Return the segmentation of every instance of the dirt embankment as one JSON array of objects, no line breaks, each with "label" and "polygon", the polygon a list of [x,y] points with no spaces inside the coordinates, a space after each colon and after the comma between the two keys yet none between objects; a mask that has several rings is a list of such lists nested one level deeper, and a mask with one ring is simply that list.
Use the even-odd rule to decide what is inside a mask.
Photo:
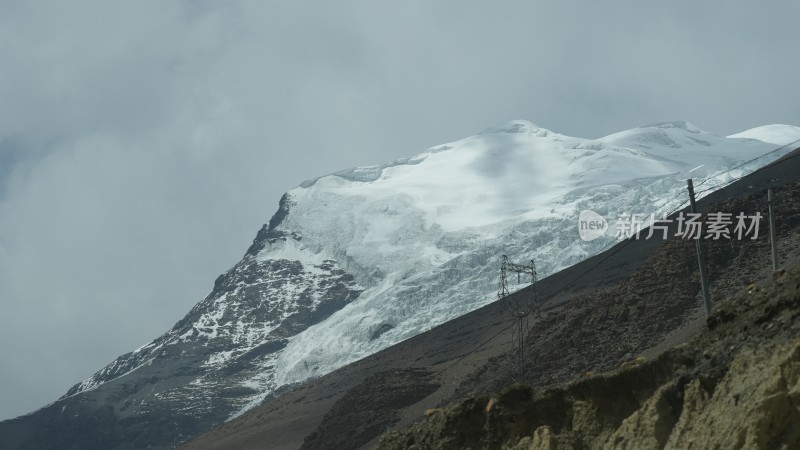
[{"label": "dirt embankment", "polygon": [[398,369],[379,372],[347,392],[329,411],[316,431],[305,438],[302,450],[323,450],[333,448],[350,448],[363,445],[395,423],[399,410],[417,402],[434,392],[439,386],[433,379],[431,372],[420,369]]},{"label": "dirt embankment", "polygon": [[670,349],[651,360],[640,358],[618,370],[597,374],[588,374],[583,378],[561,386],[536,390],[528,386],[514,385],[497,395],[470,397],[451,407],[431,412],[426,420],[407,429],[384,436],[376,446],[380,450],[411,449],[663,449],[749,448],[768,449],[800,449],[800,308],[800,269],[793,269],[766,287],[752,286],[718,305],[708,321],[708,327],[688,343]]}]

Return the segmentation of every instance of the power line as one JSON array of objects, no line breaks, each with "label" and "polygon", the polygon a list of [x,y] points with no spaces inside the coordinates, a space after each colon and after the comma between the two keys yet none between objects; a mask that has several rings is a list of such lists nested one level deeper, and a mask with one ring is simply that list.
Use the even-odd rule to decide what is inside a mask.
[{"label": "power line", "polygon": [[[698,183],[695,187],[699,187],[712,179],[717,178],[747,165],[753,162],[790,147],[800,142],[800,138],[787,144],[782,145],[766,153],[741,163],[733,167],[704,179]],[[786,156],[771,163],[765,166],[760,167],[752,172],[736,177],[728,181],[700,191],[696,194],[698,198],[704,193],[714,190],[721,189],[747,176],[758,172],[767,167],[784,162],[787,160],[800,156],[800,153],[794,155]],[[678,193],[662,204],[657,210],[659,210],[684,194],[681,188]],[[669,213],[671,214],[680,210],[688,201],[687,199]]]},{"label": "power line", "polygon": [[[734,167],[713,176],[709,177],[698,183],[698,187],[708,181],[712,179],[723,175],[737,169],[742,167],[755,161],[761,159],[800,142],[800,138],[787,144],[780,146],[773,150],[769,152],[744,162]],[[741,179],[744,175],[738,178],[736,179]],[[762,169],[760,168],[755,171]]]},{"label": "power line", "polygon": [[[746,177],[754,174],[769,167],[781,164],[796,157],[800,156],[800,152],[796,154],[785,156],[765,166],[760,167],[752,172],[734,178],[726,182],[704,189],[697,194],[698,198],[702,194],[711,191],[722,189]],[[740,165],[720,174],[714,176],[719,176],[742,166]],[[769,153],[773,153],[786,147],[785,145]],[[787,145],[787,146],[795,143],[800,142],[800,139],[799,139]],[[698,184],[698,186],[702,184],[709,179],[715,178],[711,177]],[[747,162],[749,163],[759,158],[756,158]]]}]

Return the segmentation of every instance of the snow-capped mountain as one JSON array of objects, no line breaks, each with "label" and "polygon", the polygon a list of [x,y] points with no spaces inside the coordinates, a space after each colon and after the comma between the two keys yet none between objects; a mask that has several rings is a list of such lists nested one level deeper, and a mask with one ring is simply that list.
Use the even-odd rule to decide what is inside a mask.
[{"label": "snow-capped mountain", "polygon": [[[612,236],[586,244],[578,238],[576,217],[587,208],[613,219],[621,213],[669,213],[687,199],[685,194],[669,203],[670,198],[685,191],[685,178],[692,177],[699,181],[776,148],[759,140],[731,139],[707,133],[686,122],[661,123],[617,133],[593,141],[560,135],[525,121],[515,121],[469,138],[431,149],[417,157],[378,167],[359,168],[309,181],[287,193],[293,205],[279,228],[303,236],[297,243],[305,252],[301,259],[323,254],[341,263],[365,289],[359,298],[323,322],[294,337],[277,359],[276,385],[300,381],[325,373],[495,300],[497,272],[502,253],[518,261],[535,260],[543,277],[599,252],[615,240]],[[800,130],[790,126],[749,131],[756,135],[768,134],[799,139]],[[777,153],[753,165],[714,179],[718,185],[782,155]],[[268,257],[274,249],[263,248],[259,254]]]},{"label": "snow-capped mountain", "polygon": [[[514,121],[459,141],[434,147],[418,155],[380,166],[358,167],[307,181],[283,195],[277,212],[259,232],[241,262],[217,279],[213,291],[162,337],[120,358],[73,388],[56,403],[65,426],[80,429],[82,424],[111,414],[116,425],[105,444],[107,449],[126,441],[137,447],[170,445],[253,407],[285,386],[319,376],[495,300],[500,255],[519,261],[535,260],[541,277],[549,275],[599,252],[616,242],[612,235],[586,243],[579,238],[576,221],[581,210],[590,209],[612,220],[621,213],[669,213],[685,202],[685,179],[708,180],[702,189],[716,187],[775,160],[798,145],[775,149],[800,139],[800,128],[784,125],[762,127],[725,137],[705,132],[686,122],[668,122],[641,127],[592,140],[565,136],[524,121]],[[764,154],[768,155],[726,173],[728,169]]]}]

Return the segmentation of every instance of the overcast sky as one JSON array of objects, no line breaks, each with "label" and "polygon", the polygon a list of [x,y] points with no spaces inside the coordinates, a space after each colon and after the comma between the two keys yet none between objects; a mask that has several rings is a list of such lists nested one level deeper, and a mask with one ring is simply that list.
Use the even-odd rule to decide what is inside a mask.
[{"label": "overcast sky", "polygon": [[276,209],[281,194],[306,179],[357,165],[376,164],[419,153],[432,146],[465,137],[507,120],[526,119],[562,134],[593,138],[656,121],[685,119],[708,131],[725,135],[773,122],[800,125],[796,21],[800,10],[797,0],[772,2],[692,1],[649,2],[489,1],[212,1],[208,0],[54,1],[0,0],[0,353],[0,420],[26,413],[52,401],[105,364],[165,332],[211,290],[214,279],[239,260],[260,227]]}]

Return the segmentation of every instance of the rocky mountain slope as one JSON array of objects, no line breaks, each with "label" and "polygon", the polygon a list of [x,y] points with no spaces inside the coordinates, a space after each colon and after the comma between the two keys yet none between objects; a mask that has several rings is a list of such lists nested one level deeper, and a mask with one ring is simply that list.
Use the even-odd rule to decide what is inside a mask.
[{"label": "rocky mountain slope", "polygon": [[[425,419],[425,410],[441,408],[466,397],[489,392],[499,392],[513,381],[509,360],[511,319],[498,301],[305,384],[182,446],[187,449],[328,448],[370,448],[385,430],[400,429]],[[626,240],[606,252],[541,280],[537,285],[544,320],[531,321],[528,385],[543,387],[572,380],[585,373],[609,371],[642,354],[653,358],[671,345],[688,340],[704,326],[693,240],[673,239],[665,241],[659,238]],[[699,200],[700,211],[766,213],[766,187],[775,186],[780,261],[785,265],[800,264],[800,151]],[[730,296],[752,283],[771,278],[768,242],[763,228],[759,239],[706,241],[713,302]],[[527,289],[513,296],[527,298]]]},{"label": "rocky mountain slope", "polygon": [[592,209],[613,219],[622,212],[654,213],[671,210],[683,203],[683,180],[690,172],[709,191],[788,152],[787,136],[800,136],[800,128],[786,126],[762,127],[728,138],[706,133],[685,122],[655,124],[593,140],[568,137],[520,120],[463,140],[434,148],[420,155],[381,166],[356,168],[305,182],[282,197],[278,211],[258,235],[240,263],[218,278],[212,292],[162,337],[120,358],[76,386],[58,401],[30,415],[0,423],[0,439],[7,448],[166,448],[233,417],[310,379],[322,375],[490,303],[495,299],[496,267],[503,252],[519,260],[536,259],[542,276],[557,273],[617,242],[611,235],[587,243],[577,239],[576,217],[581,209]]}]

